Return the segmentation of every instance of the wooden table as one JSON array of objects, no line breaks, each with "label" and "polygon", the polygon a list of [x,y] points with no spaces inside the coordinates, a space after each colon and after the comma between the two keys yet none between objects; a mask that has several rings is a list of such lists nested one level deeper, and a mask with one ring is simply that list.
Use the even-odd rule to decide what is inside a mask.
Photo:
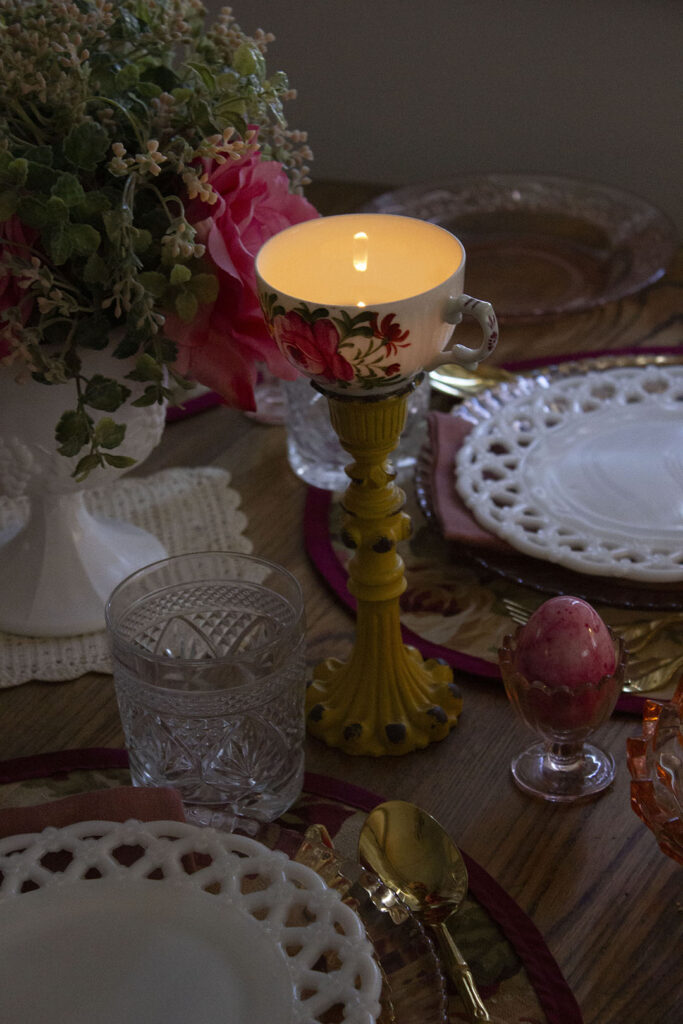
[{"label": "wooden table", "polygon": [[[309,738],[306,768],[370,788],[386,797],[416,800],[441,820],[459,844],[500,882],[539,927],[581,1005],[587,1024],[675,1024],[682,1019],[683,871],[659,850],[651,833],[630,809],[625,740],[640,731],[635,717],[617,716],[601,730],[600,741],[617,759],[618,773],[613,789],[592,804],[557,808],[525,797],[512,784],[508,763],[530,736],[514,715],[499,683],[461,675],[466,707],[458,725],[448,738],[426,750],[398,758],[352,758]],[[146,474],[166,467],[213,465],[229,469],[247,515],[255,553],[284,564],[299,577],[306,594],[311,666],[329,655],[345,657],[353,641],[354,619],[330,593],[307,560],[301,528],[306,488],[287,467],[284,428],[258,425],[232,409],[216,408],[168,427],[161,445],[143,467]],[[642,294],[594,311],[534,326],[505,328],[495,360],[502,361],[599,349],[680,345],[683,338],[683,251],[667,276]],[[83,746],[122,746],[123,740],[111,677],[91,674],[65,684],[32,682],[0,693],[0,759]],[[320,184],[309,195],[324,213],[351,211],[379,190],[370,186]]]}]

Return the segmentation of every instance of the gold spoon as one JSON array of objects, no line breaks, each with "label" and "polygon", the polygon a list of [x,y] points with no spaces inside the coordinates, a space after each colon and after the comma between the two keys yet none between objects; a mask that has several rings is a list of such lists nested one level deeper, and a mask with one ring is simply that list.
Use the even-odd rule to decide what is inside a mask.
[{"label": "gold spoon", "polygon": [[379,805],[370,812],[361,830],[359,841],[359,860],[388,887],[399,895],[412,912],[436,931],[449,975],[456,984],[472,1021],[491,1021],[490,1017],[479,995],[470,969],[447,928],[447,920],[457,911],[468,889],[467,871],[458,848],[435,819],[415,805],[401,801],[389,801]]}]

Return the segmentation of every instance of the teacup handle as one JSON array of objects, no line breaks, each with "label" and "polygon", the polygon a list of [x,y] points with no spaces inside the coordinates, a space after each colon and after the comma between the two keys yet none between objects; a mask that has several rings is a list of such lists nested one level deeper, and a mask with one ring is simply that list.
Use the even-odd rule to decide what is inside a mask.
[{"label": "teacup handle", "polygon": [[456,363],[468,369],[476,369],[480,361],[492,353],[496,346],[499,336],[497,319],[492,305],[486,301],[463,294],[448,300],[444,314],[444,321],[456,326],[461,322],[463,315],[473,316],[479,323],[482,330],[482,342],[477,348],[470,348],[462,344],[452,344],[453,332],[451,342],[425,369],[430,370],[447,363]]}]

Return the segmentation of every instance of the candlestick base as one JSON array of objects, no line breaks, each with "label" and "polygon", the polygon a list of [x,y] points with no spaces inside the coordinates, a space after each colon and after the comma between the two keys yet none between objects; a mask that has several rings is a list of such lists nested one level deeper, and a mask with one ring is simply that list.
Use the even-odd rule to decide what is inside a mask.
[{"label": "candlestick base", "polygon": [[388,457],[397,445],[405,422],[407,395],[421,378],[415,379],[403,393],[365,399],[349,398],[327,393],[332,424],[344,448],[355,459],[345,470],[351,481],[341,501],[345,512],[342,541],[355,552],[349,564],[349,592],[357,598],[357,627],[355,645],[348,663],[329,658],[316,667],[307,695],[307,726],[313,735],[351,754],[376,756],[407,753],[444,738],[457,722],[463,704],[448,664],[434,659],[424,660],[414,648],[404,645],[401,638],[399,598],[406,586],[403,561],[397,551],[398,542],[407,538],[411,531],[410,517],[402,511],[406,495],[394,482],[395,474]]}]

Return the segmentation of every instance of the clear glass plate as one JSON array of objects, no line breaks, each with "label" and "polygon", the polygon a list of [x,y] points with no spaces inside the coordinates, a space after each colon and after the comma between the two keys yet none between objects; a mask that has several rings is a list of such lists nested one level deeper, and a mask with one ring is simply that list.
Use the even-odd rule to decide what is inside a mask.
[{"label": "clear glass plate", "polygon": [[517,322],[589,309],[635,293],[664,275],[677,247],[676,227],[657,209],[642,198],[604,184],[553,176],[512,174],[491,174],[456,178],[398,189],[378,196],[365,206],[368,211],[400,214],[428,220],[447,228],[459,237],[467,250],[466,290],[491,302],[500,320]]}]

